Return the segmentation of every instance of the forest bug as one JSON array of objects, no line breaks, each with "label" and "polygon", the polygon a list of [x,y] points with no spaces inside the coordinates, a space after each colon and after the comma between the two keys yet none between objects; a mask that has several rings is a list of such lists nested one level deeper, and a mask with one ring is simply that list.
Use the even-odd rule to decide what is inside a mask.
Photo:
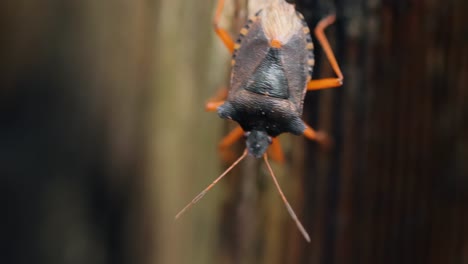
[{"label": "forest bug", "polygon": [[208,102],[205,108],[209,111],[217,111],[220,117],[236,121],[240,125],[229,133],[220,143],[220,148],[225,149],[244,136],[246,140],[246,148],[241,156],[233,164],[177,214],[176,219],[191,206],[199,200],[222,178],[243,159],[249,154],[257,158],[263,158],[273,180],[288,211],[306,240],[310,243],[310,238],[294,212],[282,191],[270,166],[266,152],[271,144],[271,158],[281,161],[283,157],[282,150],[276,137],[281,134],[287,132],[297,135],[303,135],[312,140],[323,142],[326,138],[326,134],[314,130],[303,122],[301,118],[304,98],[307,91],[338,87],[342,85],[343,76],[324,33],[324,29],[335,21],[335,16],[329,16],[320,21],[315,30],[315,35],[322,46],[329,61],[337,77],[314,80],[310,80],[314,63],[313,44],[308,27],[302,15],[295,10],[294,6],[283,0],[270,0],[255,15],[250,18],[242,29],[236,42],[232,40],[228,32],[217,25],[224,5],[224,0],[219,0],[214,21],[214,30],[232,54],[232,71],[229,91],[223,90]]}]

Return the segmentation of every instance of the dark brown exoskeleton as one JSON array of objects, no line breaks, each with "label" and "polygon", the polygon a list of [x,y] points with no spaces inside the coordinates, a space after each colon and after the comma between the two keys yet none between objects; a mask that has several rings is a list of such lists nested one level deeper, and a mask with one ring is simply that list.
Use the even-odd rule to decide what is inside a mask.
[{"label": "dark brown exoskeleton", "polygon": [[236,121],[240,125],[227,135],[220,143],[220,148],[224,150],[243,136],[246,138],[246,148],[242,156],[238,159],[220,176],[185,207],[176,217],[180,216],[186,209],[195,203],[213,186],[248,154],[258,158],[263,157],[275,184],[290,214],[307,241],[311,240],[295,214],[284,195],[273,173],[267,157],[267,149],[271,146],[269,153],[275,160],[282,161],[283,155],[278,141],[276,137],[283,133],[291,133],[297,135],[303,135],[322,144],[326,141],[326,134],[314,130],[302,121],[303,102],[307,90],[316,90],[341,86],[343,77],[329,44],[324,34],[324,29],[335,21],[335,16],[329,16],[319,22],[315,30],[315,34],[322,46],[338,78],[328,78],[316,80],[310,80],[314,64],[313,45],[309,29],[301,14],[295,10],[294,6],[283,0],[271,0],[253,16],[249,20],[241,30],[238,38],[235,44],[226,31],[218,27],[218,22],[225,0],[219,0],[214,22],[215,31],[232,53],[232,68],[230,90],[223,90],[206,105],[207,111],[217,111],[220,117]]}]

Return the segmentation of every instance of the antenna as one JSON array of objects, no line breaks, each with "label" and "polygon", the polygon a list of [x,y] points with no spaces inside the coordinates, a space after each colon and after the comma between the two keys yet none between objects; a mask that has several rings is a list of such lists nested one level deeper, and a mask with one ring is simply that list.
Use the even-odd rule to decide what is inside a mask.
[{"label": "antenna", "polygon": [[245,158],[248,153],[247,149],[245,149],[242,155],[227,169],[206,188],[196,196],[194,197],[192,201],[183,208],[175,217],[176,220],[188,209],[193,205],[199,201],[210,189],[228,173],[241,161]]},{"label": "antenna", "polygon": [[301,223],[290,205],[282,191],[278,182],[269,163],[266,152],[264,155],[264,159],[267,167],[274,182],[283,201],[286,207],[288,212],[292,218],[295,222],[299,230],[307,241],[308,242],[310,243],[310,237],[305,229]]}]

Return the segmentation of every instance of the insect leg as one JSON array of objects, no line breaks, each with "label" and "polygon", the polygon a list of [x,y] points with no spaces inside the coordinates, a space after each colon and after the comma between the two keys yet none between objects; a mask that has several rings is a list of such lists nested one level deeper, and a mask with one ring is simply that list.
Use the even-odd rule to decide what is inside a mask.
[{"label": "insect leg", "polygon": [[321,20],[318,24],[315,29],[315,35],[322,47],[326,55],[326,56],[338,78],[327,78],[316,80],[311,80],[307,85],[308,90],[316,90],[337,87],[341,86],[343,82],[343,75],[339,66],[326,36],[324,30],[335,21],[335,15],[330,15]]},{"label": "insect leg", "polygon": [[228,161],[232,160],[235,155],[229,148],[232,144],[233,144],[238,140],[243,137],[244,133],[243,129],[239,126],[238,126],[234,129],[227,135],[222,139],[218,146],[221,156],[224,161]]},{"label": "insect leg", "polygon": [[339,87],[342,85],[342,80],[337,78],[326,78],[322,79],[312,80],[307,84],[307,89],[308,91],[325,89]]},{"label": "insect leg", "polygon": [[228,32],[224,29],[220,28],[218,25],[219,20],[221,16],[224,4],[224,0],[218,0],[217,8],[213,22],[214,29],[219,38],[223,41],[224,45],[228,48],[228,50],[232,53],[234,49],[234,42],[232,38]]},{"label": "insect leg", "polygon": [[327,149],[329,149],[333,144],[332,145],[332,140],[328,135],[327,133],[319,131],[314,130],[314,129],[307,125],[306,124],[306,128],[303,133],[304,136],[309,139],[312,140],[316,141]]},{"label": "insect leg", "polygon": [[269,149],[268,148],[268,153],[273,160],[279,163],[284,163],[285,157],[284,158],[284,153],[282,149],[281,144],[278,138],[276,137],[272,139],[272,142]]},{"label": "insect leg", "polygon": [[228,93],[228,89],[224,87],[225,88],[220,88],[214,96],[209,99],[205,105],[205,110],[209,112],[211,112],[216,111],[219,106],[223,104],[225,99],[226,99]]}]

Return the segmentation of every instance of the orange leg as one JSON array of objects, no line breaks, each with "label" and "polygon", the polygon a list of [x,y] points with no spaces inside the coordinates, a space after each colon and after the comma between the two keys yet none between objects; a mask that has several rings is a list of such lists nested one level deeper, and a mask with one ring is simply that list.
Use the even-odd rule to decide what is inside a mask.
[{"label": "orange leg", "polygon": [[272,142],[268,150],[268,154],[270,155],[272,159],[281,164],[283,164],[285,160],[284,153],[282,149],[281,144],[278,138],[274,138],[273,137]]},{"label": "orange leg", "polygon": [[228,92],[229,91],[225,88],[222,88],[218,90],[218,92],[212,97],[211,97],[205,105],[205,110],[209,112],[211,112],[216,111],[219,106],[223,104],[225,99],[226,99]]},{"label": "orange leg", "polygon": [[307,90],[311,91],[314,90],[320,90],[324,89],[340,87],[343,84],[341,79],[335,78],[323,78],[325,79],[311,80],[307,85]]},{"label": "orange leg", "polygon": [[332,140],[327,134],[327,133],[319,131],[316,131],[310,127],[311,126],[306,125],[306,129],[304,130],[303,135],[307,138],[311,140],[317,141],[318,143],[327,149],[331,148],[332,144]]},{"label": "orange leg", "polygon": [[224,4],[224,0],[218,0],[217,8],[213,22],[214,29],[219,38],[221,39],[230,52],[231,53],[233,52],[234,48],[234,42],[232,38],[228,32],[224,29],[220,28],[218,25],[219,21],[223,8]]},{"label": "orange leg", "polygon": [[327,78],[316,80],[312,80],[308,83],[307,88],[309,90],[317,90],[330,88],[337,87],[341,86],[343,82],[343,75],[337,62],[333,52],[324,32],[325,29],[335,21],[335,15],[330,15],[321,20],[318,24],[315,29],[315,35],[322,47],[326,55],[326,56],[338,78]]},{"label": "orange leg", "polygon": [[213,112],[217,110],[218,107],[224,104],[224,101],[217,101],[215,102],[210,102],[206,103],[205,108],[205,110],[209,112]]},{"label": "orange leg", "polygon": [[243,137],[244,133],[243,129],[239,126],[238,126],[234,129],[227,135],[222,139],[218,146],[221,155],[223,160],[228,161],[232,160],[235,158],[235,154],[228,148],[238,140]]}]

